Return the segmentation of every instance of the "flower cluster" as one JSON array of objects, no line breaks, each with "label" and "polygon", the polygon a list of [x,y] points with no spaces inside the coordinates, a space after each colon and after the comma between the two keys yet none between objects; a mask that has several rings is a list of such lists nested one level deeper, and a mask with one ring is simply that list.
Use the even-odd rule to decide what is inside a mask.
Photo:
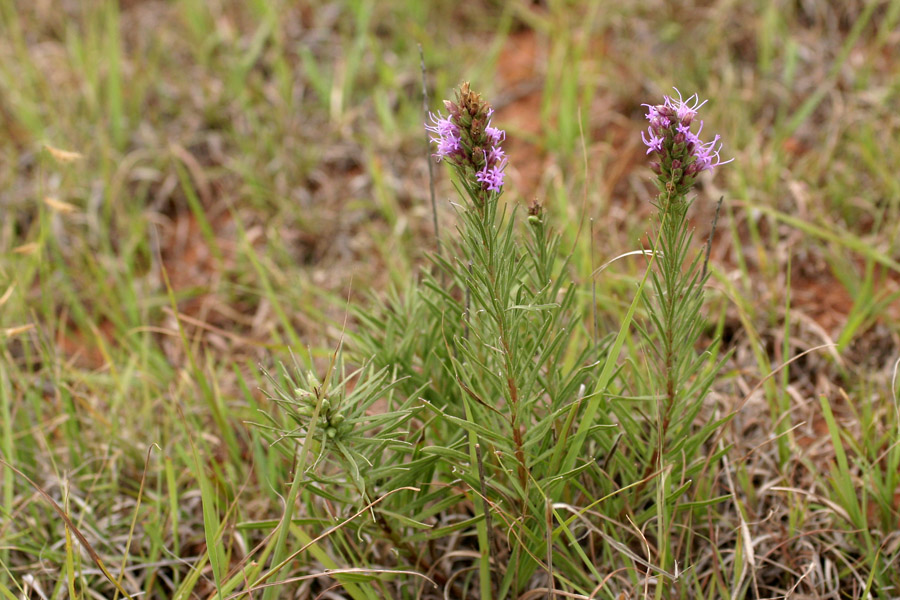
[{"label": "flower cluster", "polygon": [[683,100],[679,91],[678,98],[664,96],[664,103],[660,105],[645,105],[648,109],[646,117],[650,123],[647,133],[642,133],[642,140],[648,148],[647,154],[656,153],[660,160],[650,164],[659,177],[658,184],[662,191],[683,195],[692,184],[700,172],[713,169],[732,160],[722,161],[720,157],[721,144],[719,134],[711,142],[703,143],[699,136],[704,126],[701,120],[696,134],[690,129],[699,109],[706,101],[700,102],[699,97],[695,94]]},{"label": "flower cluster", "polygon": [[500,192],[504,182],[504,170],[508,161],[501,145],[505,138],[505,132],[491,125],[493,110],[479,95],[471,91],[468,83],[463,83],[457,91],[456,101],[444,101],[449,114],[445,117],[440,113],[430,115],[431,124],[425,123],[426,129],[433,134],[432,141],[438,147],[434,155],[438,162],[445,159],[459,169],[465,181],[477,186],[483,193]]},{"label": "flower cluster", "polygon": [[[341,408],[342,403],[340,397],[333,403],[327,396],[321,398],[321,404],[317,426],[321,435],[330,439],[348,434],[352,428]],[[294,390],[296,402],[292,403],[290,412],[297,424],[306,425],[315,412],[319,392],[322,388],[311,371],[307,375],[311,390],[299,387]]]}]

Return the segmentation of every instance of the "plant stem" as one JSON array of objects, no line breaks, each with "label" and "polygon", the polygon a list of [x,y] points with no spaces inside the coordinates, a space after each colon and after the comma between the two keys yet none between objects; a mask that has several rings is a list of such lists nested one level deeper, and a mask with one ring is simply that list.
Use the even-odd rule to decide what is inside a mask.
[{"label": "plant stem", "polygon": [[642,482],[636,489],[636,493],[642,491],[652,473],[662,469],[662,458],[665,453],[666,439],[671,420],[672,409],[675,405],[679,388],[676,365],[680,343],[676,338],[675,314],[678,304],[684,297],[684,280],[682,272],[682,263],[684,239],[682,232],[687,206],[683,198],[660,195],[660,248],[654,248],[654,255],[661,249],[660,273],[663,289],[658,291],[663,329],[662,333],[665,389],[665,395],[662,405],[657,407],[658,423],[657,441],[651,458],[648,462],[641,478]]}]

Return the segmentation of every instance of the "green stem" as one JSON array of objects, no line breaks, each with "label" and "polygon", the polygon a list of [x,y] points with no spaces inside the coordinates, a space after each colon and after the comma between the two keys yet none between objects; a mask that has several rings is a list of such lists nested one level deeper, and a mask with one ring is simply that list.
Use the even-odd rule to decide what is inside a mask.
[{"label": "green stem", "polygon": [[[280,565],[286,556],[285,548],[294,509],[304,477],[309,452],[315,434],[325,392],[330,378],[330,368],[329,373],[322,385],[316,388],[317,401],[311,418],[308,432],[295,468],[294,475],[288,495],[285,501],[285,510],[279,528],[272,557],[271,566]],[[272,586],[266,588],[263,594],[263,600],[273,600],[278,594],[278,586]],[[278,575],[271,570],[253,584],[256,585],[270,576]]]}]

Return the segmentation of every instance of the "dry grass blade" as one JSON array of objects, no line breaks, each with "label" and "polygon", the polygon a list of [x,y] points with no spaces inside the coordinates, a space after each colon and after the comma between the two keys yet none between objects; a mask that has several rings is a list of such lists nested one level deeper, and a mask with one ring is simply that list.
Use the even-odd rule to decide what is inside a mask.
[{"label": "dry grass blade", "polygon": [[8,301],[16,287],[16,283],[14,281],[0,297],[0,308]]},{"label": "dry grass blade", "polygon": [[422,574],[415,571],[407,570],[378,569],[370,568],[344,568],[342,569],[328,569],[319,573],[289,578],[276,582],[261,584],[257,584],[245,591],[234,594],[225,599],[228,600],[239,597],[252,592],[291,583],[296,583],[325,576],[330,576],[344,574],[390,574],[409,575],[422,578],[436,587],[438,586],[434,581]]},{"label": "dry grass blade", "polygon": [[518,600],[530,600],[539,598],[543,598],[552,593],[559,597],[570,598],[581,600],[592,600],[593,596],[585,596],[581,594],[572,593],[544,587],[540,587],[528,591],[518,597]]},{"label": "dry grass blade", "polygon": [[62,214],[71,214],[77,212],[77,207],[74,205],[50,196],[44,198],[44,202],[52,211]]},{"label": "dry grass blade", "polygon": [[[626,257],[639,255],[653,257],[655,253],[651,250],[636,250],[623,253],[611,259],[599,267],[598,267],[592,271],[592,277],[595,277],[602,272],[609,266],[615,262]],[[662,256],[662,252],[656,252],[656,256]]]},{"label": "dry grass blade", "polygon": [[35,253],[40,250],[41,246],[38,242],[29,242],[13,248],[13,252],[16,254],[25,255],[30,255]]},{"label": "dry grass blade", "polygon": [[25,325],[7,328],[2,330],[4,337],[8,338],[12,338],[19,335],[27,332],[34,329],[34,324],[27,324]]},{"label": "dry grass blade", "polygon": [[44,147],[53,158],[58,162],[62,164],[68,164],[82,159],[84,155],[78,152],[65,150],[54,147],[45,143]]}]

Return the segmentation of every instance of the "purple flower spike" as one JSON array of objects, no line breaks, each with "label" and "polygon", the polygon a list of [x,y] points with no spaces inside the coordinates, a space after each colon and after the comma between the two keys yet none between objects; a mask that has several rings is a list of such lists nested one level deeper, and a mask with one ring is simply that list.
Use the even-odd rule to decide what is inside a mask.
[{"label": "purple flower spike", "polygon": [[642,105],[648,108],[646,116],[650,123],[649,129],[641,134],[643,142],[648,148],[647,154],[655,153],[659,155],[659,161],[653,163],[653,169],[659,176],[660,189],[674,190],[679,194],[685,194],[699,172],[712,171],[719,165],[726,164],[732,160],[722,161],[720,155],[722,147],[719,134],[710,142],[704,143],[700,137],[703,127],[702,119],[695,133],[690,129],[700,109],[705,103],[695,93],[684,100],[681,93],[676,87],[677,98],[665,95],[663,105]]},{"label": "purple flower spike", "polygon": [[468,83],[464,83],[458,88],[455,101],[444,101],[449,114],[446,118],[440,113],[429,115],[430,123],[425,124],[426,130],[434,135],[430,138],[437,148],[434,157],[439,161],[447,159],[477,192],[474,202],[480,208],[490,197],[490,193],[500,193],[504,182],[504,171],[508,160],[501,144],[506,138],[506,132],[492,125],[493,108],[477,94],[471,91]]}]

